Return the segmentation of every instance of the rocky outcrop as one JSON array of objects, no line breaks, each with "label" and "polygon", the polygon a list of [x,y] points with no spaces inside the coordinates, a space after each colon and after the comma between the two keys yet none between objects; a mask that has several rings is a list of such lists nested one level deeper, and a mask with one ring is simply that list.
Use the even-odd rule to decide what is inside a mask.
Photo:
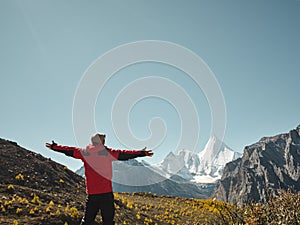
[{"label": "rocky outcrop", "polygon": [[250,146],[245,147],[244,152],[242,157],[226,165],[221,179],[218,183],[215,191],[213,195],[218,199],[226,202],[242,204],[250,202],[259,202],[263,203],[267,201],[269,197],[277,193],[281,189],[285,190],[290,189],[297,192],[300,191],[300,124],[296,129],[292,130],[288,133],[279,135],[272,137],[267,137],[263,138],[258,142]]}]

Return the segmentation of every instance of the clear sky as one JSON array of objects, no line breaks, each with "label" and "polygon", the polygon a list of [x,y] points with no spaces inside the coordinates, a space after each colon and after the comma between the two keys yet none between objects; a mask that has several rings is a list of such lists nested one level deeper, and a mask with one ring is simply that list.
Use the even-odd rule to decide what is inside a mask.
[{"label": "clear sky", "polygon": [[[48,150],[44,147],[44,143],[53,139],[62,144],[69,145],[81,145],[74,135],[73,104],[80,82],[92,64],[104,54],[119,46],[134,42],[146,40],[154,40],[174,43],[195,53],[206,63],[214,75],[221,89],[226,109],[226,125],[224,141],[233,150],[241,152],[245,146],[254,143],[264,136],[270,136],[288,131],[300,124],[299,84],[300,78],[300,1],[296,0],[210,0],[180,1],[174,0],[154,1],[80,1],[0,0],[0,103],[0,137],[14,141],[20,145],[66,165],[74,171],[81,166],[80,162]],[[113,74],[98,94],[96,103],[93,107],[95,115],[95,123],[97,130],[107,133],[107,145],[114,148],[127,148],[132,146],[124,139],[118,139],[118,135],[114,132],[113,125],[122,128],[130,124],[131,133],[142,142],[135,147],[142,148],[145,140],[150,137],[149,122],[154,118],[160,118],[165,126],[158,134],[159,143],[149,142],[148,147],[153,147],[155,154],[151,162],[159,162],[168,152],[177,150],[179,139],[186,134],[181,133],[181,119],[190,115],[183,115],[175,106],[186,102],[184,97],[176,98],[177,103],[172,104],[168,100],[174,92],[163,81],[167,81],[187,94],[195,106],[200,126],[199,140],[194,151],[201,151],[211,135],[212,123],[210,100],[205,97],[205,91],[197,86],[187,74],[171,65],[154,62],[145,62],[130,65]],[[124,122],[122,113],[111,108],[117,104],[124,104],[125,99],[117,101],[125,87],[130,87],[134,94],[142,99],[132,106]],[[158,79],[154,87],[149,83],[149,93],[153,91],[157,94],[143,98],[143,94],[147,93],[147,86],[138,86],[139,82],[148,81],[149,77],[152,82]],[[195,140],[192,127],[185,141],[190,142]],[[158,91],[165,90],[166,97]],[[108,75],[99,73],[99,78]],[[81,121],[86,121],[84,112]],[[189,124],[190,120],[182,123]]]}]

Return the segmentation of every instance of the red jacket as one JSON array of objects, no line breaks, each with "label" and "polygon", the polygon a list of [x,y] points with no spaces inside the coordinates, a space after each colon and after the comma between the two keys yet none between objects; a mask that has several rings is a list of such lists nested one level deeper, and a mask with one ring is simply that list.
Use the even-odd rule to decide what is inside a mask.
[{"label": "red jacket", "polygon": [[138,150],[134,151],[130,150],[114,150],[107,147],[103,145],[95,145],[89,144],[85,149],[73,147],[57,145],[54,145],[50,148],[56,151],[61,152],[69,156],[79,159],[83,160],[85,170],[86,186],[86,190],[87,194],[98,194],[112,192],[112,162],[116,160],[126,160],[138,157],[146,156],[145,155],[144,151]]}]

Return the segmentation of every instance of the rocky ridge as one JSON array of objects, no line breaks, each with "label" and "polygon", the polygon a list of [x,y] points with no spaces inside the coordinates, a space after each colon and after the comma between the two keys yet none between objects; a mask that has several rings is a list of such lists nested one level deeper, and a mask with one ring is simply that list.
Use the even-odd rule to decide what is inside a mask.
[{"label": "rocky ridge", "polygon": [[243,157],[231,162],[226,165],[221,179],[218,183],[217,187],[213,195],[218,199],[226,202],[242,204],[252,202],[258,202],[265,203],[272,195],[277,194],[279,190],[287,190],[289,189],[296,192],[300,192],[300,125],[296,128],[287,133],[281,134],[271,137],[264,137],[255,144],[244,147]]}]

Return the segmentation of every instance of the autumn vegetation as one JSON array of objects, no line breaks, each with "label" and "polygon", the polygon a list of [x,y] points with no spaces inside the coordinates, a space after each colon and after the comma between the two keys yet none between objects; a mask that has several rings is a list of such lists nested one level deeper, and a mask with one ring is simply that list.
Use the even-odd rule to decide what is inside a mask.
[{"label": "autumn vegetation", "polygon": [[[300,194],[294,193],[290,191],[281,191],[278,196],[273,196],[266,204],[260,204],[250,203],[240,207],[212,199],[204,200],[198,199],[161,196],[150,193],[115,193],[116,220],[116,224],[143,225],[186,225],[191,224],[195,225],[206,224],[245,224],[252,225],[275,224],[300,224]],[[79,224],[83,214],[84,200],[81,205],[76,202],[66,202],[52,193],[47,193],[27,188],[20,185],[13,184],[5,185],[0,184],[0,188],[2,195],[0,201],[0,224],[7,224],[15,225],[28,224],[59,224],[68,225]],[[23,181],[22,174],[17,174],[15,179]],[[96,223],[101,224],[101,219],[98,215]]]}]

